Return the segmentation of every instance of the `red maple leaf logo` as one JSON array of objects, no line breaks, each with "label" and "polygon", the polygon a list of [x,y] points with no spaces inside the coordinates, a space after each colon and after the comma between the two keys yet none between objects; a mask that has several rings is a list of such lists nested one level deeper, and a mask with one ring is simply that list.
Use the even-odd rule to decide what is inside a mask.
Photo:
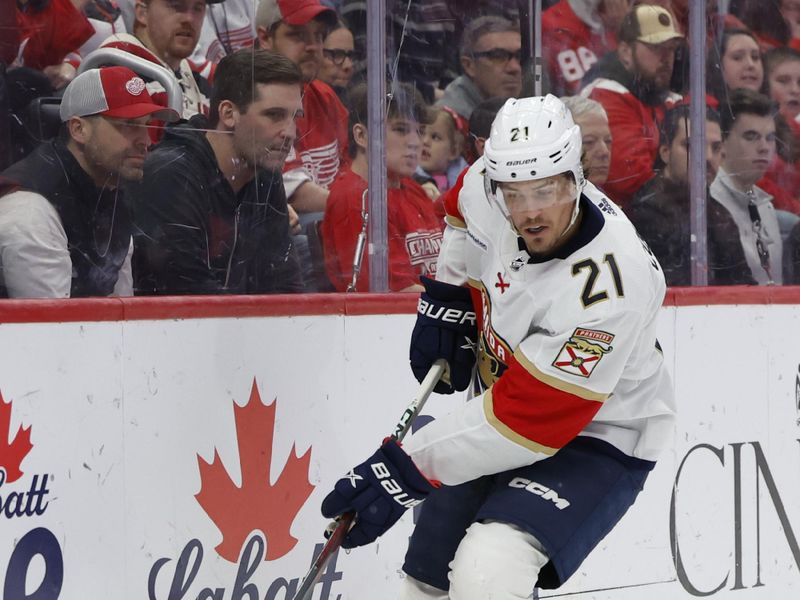
[{"label": "red maple leaf logo", "polygon": [[13,482],[19,479],[23,474],[20,467],[22,461],[33,447],[30,441],[31,426],[25,429],[20,427],[11,439],[10,435],[11,402],[5,403],[0,392],[0,470],[5,470],[5,479],[0,479],[0,482]]},{"label": "red maple leaf logo", "polygon": [[265,561],[275,560],[285,555],[293,549],[298,540],[290,534],[289,529],[297,514],[314,490],[308,479],[311,447],[302,456],[298,456],[294,445],[286,464],[274,484],[270,484],[270,471],[277,399],[269,406],[263,405],[255,380],[246,406],[233,405],[237,434],[242,486],[237,488],[223,465],[215,448],[214,462],[208,463],[198,454],[198,462],[201,479],[201,489],[195,498],[223,534],[223,541],[215,548],[219,555],[230,562],[237,562],[241,547],[252,531],[259,530],[266,536],[267,546]]}]

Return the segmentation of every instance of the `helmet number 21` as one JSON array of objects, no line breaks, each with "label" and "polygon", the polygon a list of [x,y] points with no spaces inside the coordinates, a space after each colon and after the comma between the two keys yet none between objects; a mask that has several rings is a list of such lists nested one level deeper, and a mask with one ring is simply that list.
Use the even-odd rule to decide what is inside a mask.
[{"label": "helmet number 21", "polygon": [[511,135],[510,140],[511,142],[524,141],[528,141],[529,131],[528,125],[523,127],[515,127],[510,130]]}]

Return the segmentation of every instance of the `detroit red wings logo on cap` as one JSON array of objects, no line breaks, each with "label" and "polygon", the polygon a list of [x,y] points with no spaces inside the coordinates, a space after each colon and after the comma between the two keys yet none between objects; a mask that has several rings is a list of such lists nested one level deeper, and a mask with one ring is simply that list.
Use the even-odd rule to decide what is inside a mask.
[{"label": "detroit red wings logo on cap", "polygon": [[141,78],[137,77],[133,77],[125,83],[125,88],[131,95],[135,96],[139,96],[145,89],[145,82]]}]

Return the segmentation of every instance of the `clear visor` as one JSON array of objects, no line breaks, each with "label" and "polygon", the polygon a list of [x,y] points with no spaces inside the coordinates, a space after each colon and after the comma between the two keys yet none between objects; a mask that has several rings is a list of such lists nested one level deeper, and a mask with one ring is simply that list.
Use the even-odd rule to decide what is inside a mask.
[{"label": "clear visor", "polygon": [[571,177],[566,177],[562,175],[557,175],[549,178],[527,181],[498,183],[495,192],[498,201],[504,205],[509,214],[521,213],[531,211],[536,211],[566,204],[574,203],[576,198],[576,189]]}]

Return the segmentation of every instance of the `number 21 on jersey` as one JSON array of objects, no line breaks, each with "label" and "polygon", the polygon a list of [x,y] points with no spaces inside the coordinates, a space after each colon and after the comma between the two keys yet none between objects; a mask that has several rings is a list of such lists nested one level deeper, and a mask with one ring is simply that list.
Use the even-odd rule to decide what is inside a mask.
[{"label": "number 21 on jersey", "polygon": [[601,271],[601,267],[604,267],[611,271],[615,290],[617,297],[624,297],[624,291],[622,279],[616,260],[613,254],[606,254],[600,267],[592,258],[584,259],[572,265],[572,275],[575,276],[579,274],[583,271],[587,271],[587,277],[581,295],[581,300],[585,308],[609,298],[608,290],[595,290],[596,283]]}]

